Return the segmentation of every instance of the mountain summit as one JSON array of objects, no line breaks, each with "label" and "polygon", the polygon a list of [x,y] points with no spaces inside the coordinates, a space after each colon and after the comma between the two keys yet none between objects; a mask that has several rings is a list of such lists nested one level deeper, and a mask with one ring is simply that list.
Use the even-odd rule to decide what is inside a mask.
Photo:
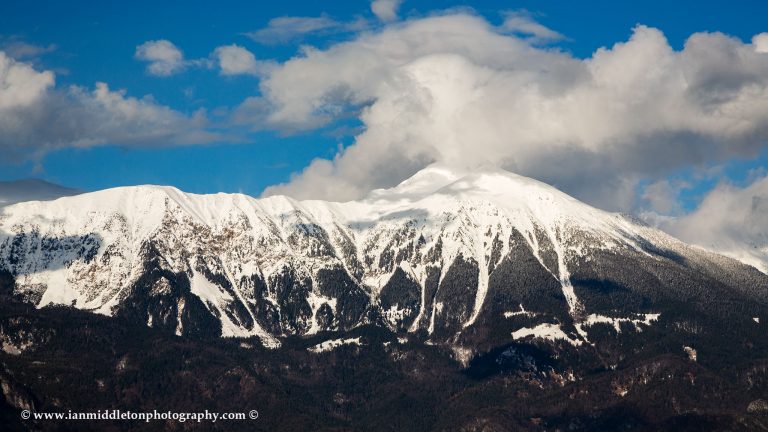
[{"label": "mountain summit", "polygon": [[0,217],[0,267],[15,276],[15,295],[40,307],[57,303],[108,315],[118,315],[181,335],[193,337],[257,337],[267,347],[279,347],[285,338],[351,330],[369,324],[431,343],[453,347],[464,362],[469,355],[507,342],[533,339],[578,348],[595,347],[611,332],[666,332],[707,320],[754,331],[758,317],[768,317],[768,276],[737,261],[689,246],[661,232],[618,215],[595,209],[545,184],[501,170],[460,173],[434,164],[393,188],[376,190],[363,200],[349,202],[299,201],[280,196],[258,199],[238,194],[194,195],[169,187],[145,186],[116,188],[43,202],[26,202],[6,207]]}]

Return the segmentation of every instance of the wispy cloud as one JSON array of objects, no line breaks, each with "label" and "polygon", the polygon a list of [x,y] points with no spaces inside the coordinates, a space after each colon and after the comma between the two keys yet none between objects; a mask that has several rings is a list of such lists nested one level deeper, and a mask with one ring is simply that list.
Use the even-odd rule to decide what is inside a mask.
[{"label": "wispy cloud", "polygon": [[539,41],[553,41],[563,39],[563,35],[547,27],[536,21],[531,13],[525,10],[520,10],[516,11],[508,11],[504,13],[504,21],[501,26],[502,31]]},{"label": "wispy cloud", "polygon": [[245,34],[255,41],[264,44],[273,44],[286,43],[309,34],[314,34],[328,31],[339,27],[342,24],[326,15],[322,15],[318,17],[288,16],[278,17],[270,20],[267,27]]},{"label": "wispy cloud", "polygon": [[8,56],[18,60],[30,60],[55,51],[59,48],[56,44],[41,45],[33,44],[16,37],[9,37],[4,39],[0,39],[0,49],[5,52]]},{"label": "wispy cloud", "polygon": [[266,27],[255,31],[244,34],[256,42],[267,45],[282,44],[294,42],[311,35],[324,35],[359,31],[368,27],[369,23],[363,18],[359,17],[351,21],[338,21],[324,14],[316,17],[298,16],[284,16],[271,19]]},{"label": "wispy cloud", "polygon": [[680,201],[680,194],[685,190],[691,188],[691,184],[687,181],[663,179],[654,182],[645,187],[641,197],[644,200],[648,203],[653,211],[666,215],[679,215],[683,210]]}]

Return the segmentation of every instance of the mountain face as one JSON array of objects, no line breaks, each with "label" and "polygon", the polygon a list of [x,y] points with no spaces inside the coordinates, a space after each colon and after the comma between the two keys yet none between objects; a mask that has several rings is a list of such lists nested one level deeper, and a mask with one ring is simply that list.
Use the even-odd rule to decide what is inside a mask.
[{"label": "mountain face", "polygon": [[[242,195],[191,195],[172,188],[147,186],[113,189],[42,202],[23,202],[0,209],[0,421],[7,430],[102,430],[106,423],[62,423],[20,420],[19,410],[91,412],[94,407],[142,412],[167,407],[186,412],[240,412],[245,405],[262,413],[256,423],[184,423],[184,430],[461,430],[465,431],[548,430],[767,430],[768,401],[768,276],[740,262],[693,247],[626,217],[596,210],[544,184],[502,171],[460,173],[432,165],[394,188],[374,191],[364,200],[342,203],[297,201],[282,197],[255,199]],[[111,430],[179,430],[176,424],[111,422]]]},{"label": "mountain face", "polygon": [[3,208],[0,218],[0,266],[15,278],[14,296],[37,306],[65,305],[105,315],[121,317],[172,334],[193,337],[257,337],[265,347],[278,348],[286,338],[331,332],[344,333],[368,324],[449,349],[466,365],[474,355],[508,343],[532,340],[579,350],[597,349],[613,344],[619,335],[700,334],[703,327],[725,325],[743,334],[759,333],[768,316],[768,276],[734,260],[694,248],[628,218],[594,209],[544,184],[503,171],[489,171],[461,174],[433,165],[392,189],[376,190],[363,200],[343,203],[294,200],[280,196],[258,199],[236,194],[192,195],[167,187],[143,186],[112,189],[44,202],[25,202]]}]

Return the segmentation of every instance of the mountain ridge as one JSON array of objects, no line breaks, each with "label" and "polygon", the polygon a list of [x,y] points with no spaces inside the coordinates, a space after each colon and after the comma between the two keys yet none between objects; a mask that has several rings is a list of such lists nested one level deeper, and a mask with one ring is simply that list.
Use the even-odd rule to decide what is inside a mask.
[{"label": "mountain ridge", "polygon": [[[14,274],[17,294],[38,306],[62,303],[108,315],[128,315],[151,326],[161,326],[178,335],[203,334],[259,338],[265,346],[277,347],[286,336],[345,330],[376,322],[390,330],[474,351],[481,345],[532,337],[578,345],[594,343],[590,333],[598,325],[608,325],[619,331],[626,322],[639,331],[666,319],[665,305],[651,299],[690,295],[677,287],[672,295],[657,288],[687,284],[673,272],[689,271],[697,291],[719,290],[761,315],[764,304],[748,305],[768,288],[768,280],[727,259],[696,250],[667,235],[617,214],[597,210],[541,182],[499,170],[459,173],[440,166],[431,166],[391,189],[374,191],[363,200],[346,202],[298,201],[281,195],[259,199],[240,194],[195,195],[167,186],[122,187],[45,202],[28,202],[6,207],[0,217],[0,266]],[[631,273],[627,259],[643,270],[639,284],[611,268],[617,259],[616,269]],[[738,280],[755,281],[753,286],[732,286],[717,271]],[[501,331],[492,338],[482,335]]]}]

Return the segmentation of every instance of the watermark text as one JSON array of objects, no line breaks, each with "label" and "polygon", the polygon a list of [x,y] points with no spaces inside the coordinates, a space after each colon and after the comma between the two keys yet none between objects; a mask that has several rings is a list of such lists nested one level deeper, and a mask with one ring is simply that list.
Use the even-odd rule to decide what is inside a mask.
[{"label": "watermark text", "polygon": [[201,412],[188,412],[160,411],[156,410],[145,412],[139,412],[127,410],[112,409],[110,410],[99,410],[91,412],[76,412],[71,410],[64,412],[33,412],[29,410],[23,410],[20,414],[21,418],[25,420],[31,419],[35,420],[70,421],[85,420],[96,421],[103,420],[116,421],[116,420],[149,422],[154,421],[175,421],[181,423],[189,421],[201,423],[205,422],[230,421],[255,420],[259,418],[258,410],[252,410],[245,412],[212,412],[208,410]]}]

